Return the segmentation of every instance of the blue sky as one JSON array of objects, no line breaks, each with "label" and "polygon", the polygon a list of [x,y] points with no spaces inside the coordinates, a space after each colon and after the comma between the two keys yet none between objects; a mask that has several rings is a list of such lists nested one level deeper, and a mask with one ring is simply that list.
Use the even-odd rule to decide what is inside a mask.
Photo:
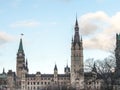
[{"label": "blue sky", "polygon": [[11,68],[14,72],[16,69],[16,55],[18,48],[19,43],[19,39],[21,38],[20,34],[24,32],[23,41],[23,45],[26,57],[28,60],[28,64],[30,73],[36,73],[36,71],[40,71],[42,73],[53,73],[53,71],[55,63],[57,64],[59,73],[63,73],[65,67],[68,61],[68,65],[70,66],[71,45],[71,41],[72,37],[74,34],[74,27],[76,16],[76,12],[78,18],[80,30],[80,35],[84,36],[83,37],[84,49],[84,60],[88,58],[102,59],[103,58],[108,56],[109,55],[109,51],[114,49],[113,48],[115,43],[115,33],[119,33],[120,31],[120,11],[119,0],[0,0],[0,72],[2,72],[3,66],[7,72]]}]

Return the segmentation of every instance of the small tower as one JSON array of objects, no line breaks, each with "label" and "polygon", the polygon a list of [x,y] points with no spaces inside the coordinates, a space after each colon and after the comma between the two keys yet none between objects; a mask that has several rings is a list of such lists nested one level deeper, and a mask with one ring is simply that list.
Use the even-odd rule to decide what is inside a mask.
[{"label": "small tower", "polygon": [[57,84],[58,80],[58,72],[57,65],[55,63],[54,72],[54,83]]},{"label": "small tower", "polygon": [[64,73],[66,74],[70,74],[70,68],[68,67],[68,63],[64,69]]},{"label": "small tower", "polygon": [[3,69],[3,73],[1,74],[6,74],[5,71],[4,67]]},{"label": "small tower", "polygon": [[[84,88],[84,73],[83,58],[83,49],[82,40],[82,36],[80,40],[79,29],[77,18],[76,19],[75,26],[74,30],[75,30],[74,38],[72,38],[72,42],[71,45],[72,43],[71,48],[71,85],[74,87],[76,87],[76,82],[77,84],[77,88],[79,86],[81,90],[82,89]],[[79,82],[79,85],[78,84]]]},{"label": "small tower", "polygon": [[26,63],[25,68],[26,66],[26,71],[29,72],[28,66],[28,62],[26,58]]}]

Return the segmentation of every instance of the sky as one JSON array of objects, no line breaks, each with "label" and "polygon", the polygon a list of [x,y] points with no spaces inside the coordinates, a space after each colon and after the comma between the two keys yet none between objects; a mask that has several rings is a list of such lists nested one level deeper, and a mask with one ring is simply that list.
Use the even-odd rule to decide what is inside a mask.
[{"label": "sky", "polygon": [[[29,73],[35,73],[39,71],[44,74],[45,73],[53,73],[54,67],[56,63],[58,68],[58,73],[64,73],[64,67],[68,64],[70,67],[71,55],[71,40],[74,34],[74,28],[76,17],[76,15],[79,23],[80,32],[80,36],[84,37],[83,38],[84,56],[84,61],[89,58],[102,59],[109,56],[110,55],[110,51],[114,51],[115,43],[115,37],[116,33],[120,33],[120,24],[119,26],[120,20],[120,0],[0,0],[0,71],[1,73],[4,67],[6,72],[10,69],[11,69],[16,72],[16,56],[18,49],[20,38],[24,39],[23,40],[23,46],[25,54],[26,59],[27,57],[29,69]],[[20,33],[21,35],[22,32],[25,36],[21,37]]]}]

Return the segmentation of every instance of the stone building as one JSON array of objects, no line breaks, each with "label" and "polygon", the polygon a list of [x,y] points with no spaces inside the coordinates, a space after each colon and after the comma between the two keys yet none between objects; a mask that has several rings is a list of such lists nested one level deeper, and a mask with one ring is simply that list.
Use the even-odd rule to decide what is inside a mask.
[{"label": "stone building", "polygon": [[17,57],[16,71],[17,77],[17,84],[19,89],[26,90],[42,90],[47,89],[58,88],[62,90],[62,88],[70,88],[71,86],[75,88],[81,88],[81,90],[84,89],[84,81],[83,58],[83,52],[82,41],[82,37],[80,40],[79,33],[79,29],[77,20],[76,18],[75,29],[75,33],[73,41],[72,39],[71,54],[71,71],[70,73],[70,69],[67,64],[64,70],[64,74],[58,74],[57,64],[54,68],[54,73],[52,74],[42,74],[39,72],[38,72],[35,74],[29,74],[28,71],[29,71],[28,67],[28,63],[26,59],[25,60],[25,55],[22,42],[22,39],[20,39],[19,50],[18,48]]},{"label": "stone building", "polygon": [[7,75],[4,70],[3,68],[3,71],[0,75],[0,90],[7,90]]},{"label": "stone building", "polygon": [[7,74],[7,90],[16,90],[17,88],[17,84],[16,86],[17,83],[16,82],[17,78],[15,72],[14,72],[11,70],[9,70]]},{"label": "stone building", "polygon": [[[74,37],[72,38],[71,49],[71,66],[70,68],[67,64],[66,67],[64,69],[64,74],[60,74],[59,75],[57,66],[55,63],[54,69],[54,73],[52,74],[42,74],[41,72],[37,72],[34,74],[30,74],[29,71],[28,64],[28,60],[26,59],[23,47],[22,39],[20,39],[20,41],[16,59],[16,72],[14,72],[11,70],[9,70],[7,74],[6,72],[5,74],[4,69],[2,74],[0,74],[0,90],[103,90],[102,87],[104,87],[104,80],[100,77],[94,64],[93,68],[91,72],[84,72],[83,56],[83,45],[82,36],[79,35],[79,27],[77,19],[76,20],[74,30]],[[117,63],[116,67],[115,76],[116,76],[114,82],[115,82],[113,86],[114,86],[114,90],[119,90],[120,69],[120,34],[118,35],[117,33],[116,38],[117,42],[116,43],[115,55],[116,59],[116,63]]]}]

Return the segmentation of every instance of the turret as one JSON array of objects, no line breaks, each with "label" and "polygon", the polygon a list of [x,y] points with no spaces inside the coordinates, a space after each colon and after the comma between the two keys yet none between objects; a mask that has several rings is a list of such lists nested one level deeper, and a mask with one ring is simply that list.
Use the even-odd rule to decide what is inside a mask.
[{"label": "turret", "polygon": [[57,84],[58,82],[58,72],[57,65],[55,63],[54,72],[54,83]]},{"label": "turret", "polygon": [[54,69],[54,74],[58,74],[58,71],[56,63]]},{"label": "turret", "polygon": [[6,74],[5,71],[4,67],[3,69],[3,73],[1,74]]},{"label": "turret", "polygon": [[66,67],[64,69],[64,73],[66,74],[70,74],[70,69],[67,64]]},{"label": "turret", "polygon": [[26,71],[29,72],[28,66],[28,62],[26,58],[26,66],[25,64],[26,68]]}]

